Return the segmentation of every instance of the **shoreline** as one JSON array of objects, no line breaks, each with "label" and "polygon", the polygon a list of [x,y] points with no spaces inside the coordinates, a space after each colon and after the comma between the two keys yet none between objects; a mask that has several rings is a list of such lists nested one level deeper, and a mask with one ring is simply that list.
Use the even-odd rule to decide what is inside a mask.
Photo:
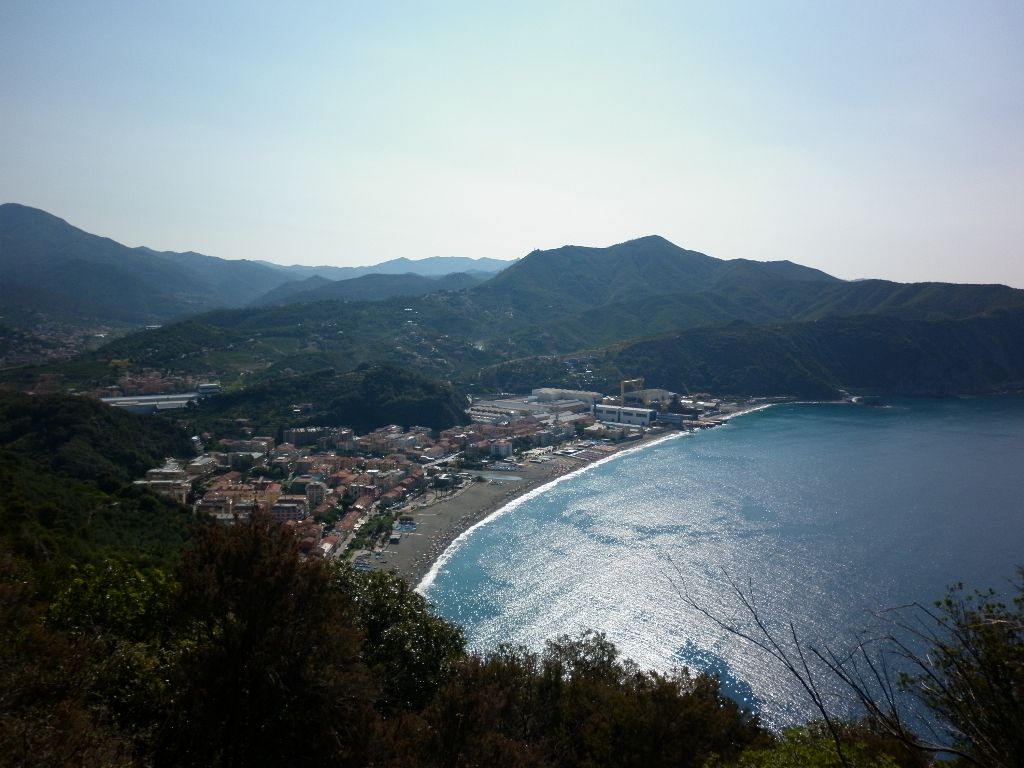
[{"label": "shoreline", "polygon": [[[594,451],[593,458],[574,458],[555,454],[547,462],[540,464],[527,463],[508,473],[508,478],[495,477],[496,473],[488,473],[494,479],[482,482],[474,482],[451,495],[432,502],[418,504],[404,513],[412,515],[417,526],[415,531],[403,534],[400,544],[386,545],[380,558],[372,561],[372,569],[393,571],[418,592],[428,587],[453,552],[452,545],[468,536],[472,530],[525,501],[526,497],[538,493],[570,476],[617,457],[658,443],[694,435],[694,431],[680,430],[646,435],[638,440],[602,447]],[[771,407],[775,403],[766,403],[725,414],[715,419],[716,424],[705,424],[703,428],[713,428],[736,417]]]},{"label": "shoreline", "polygon": [[575,466],[570,466],[567,471],[553,473],[547,481],[529,483],[517,491],[510,493],[508,501],[490,510],[483,510],[478,514],[459,521],[466,523],[450,541],[437,553],[426,572],[417,579],[414,588],[418,593],[427,588],[432,584],[439,571],[456,551],[459,542],[468,538],[476,528],[498,518],[505,513],[514,509],[527,500],[543,493],[560,482],[613,459],[669,440],[687,437],[694,433],[687,431],[679,431],[666,434],[662,433],[645,437],[625,445],[615,446],[604,455],[596,459],[581,461]]}]

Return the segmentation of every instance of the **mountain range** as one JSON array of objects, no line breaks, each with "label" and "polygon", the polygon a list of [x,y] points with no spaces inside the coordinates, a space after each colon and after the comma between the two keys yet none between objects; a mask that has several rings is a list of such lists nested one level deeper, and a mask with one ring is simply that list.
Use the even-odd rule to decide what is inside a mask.
[{"label": "mountain range", "polygon": [[[827,397],[849,388],[918,394],[988,391],[1024,387],[1024,291],[1000,285],[904,284],[881,280],[846,281],[789,261],[723,260],[676,245],[657,235],[602,248],[571,246],[530,253],[487,280],[475,275],[368,274],[338,282],[313,273],[261,292],[252,279],[244,307],[206,312],[160,328],[129,335],[66,364],[13,372],[7,381],[26,387],[41,372],[83,389],[107,385],[124,366],[219,378],[230,388],[251,387],[323,370],[350,371],[363,364],[386,363],[454,384],[466,391],[521,390],[548,384],[612,390],[619,378],[645,377],[650,385],[679,391],[708,390],[723,394]],[[45,253],[53,242],[25,237],[21,250]]]},{"label": "mountain range", "polygon": [[[0,311],[11,324],[31,325],[32,317],[43,316],[74,324],[105,323],[126,326],[162,323],[218,308],[244,306],[290,283],[316,278],[326,282],[343,281],[371,274],[401,275],[410,273],[438,278],[448,273],[477,272],[487,276],[508,265],[505,261],[456,257],[434,257],[418,261],[402,258],[366,267],[287,267],[264,262],[222,259],[193,252],[165,252],[143,247],[130,248],[110,239],[88,233],[45,211],[9,202],[0,206]],[[388,279],[375,287],[374,298],[401,294],[410,288],[401,281],[394,281],[394,293],[388,293]]]},{"label": "mountain range", "polygon": [[476,258],[435,256],[415,260],[403,257],[397,258],[369,266],[342,267],[326,266],[313,267],[301,265],[282,266],[263,261],[256,262],[278,270],[285,270],[297,279],[309,277],[316,275],[332,281],[347,280],[369,274],[401,275],[411,273],[427,276],[438,277],[455,272],[480,273],[489,274],[499,272],[511,263],[507,261],[483,257]]},{"label": "mountain range", "polygon": [[349,301],[376,301],[398,296],[416,296],[443,290],[459,290],[477,285],[493,273],[476,271],[429,275],[411,272],[399,274],[379,273],[370,273],[355,277],[337,280],[329,280],[317,275],[298,281],[290,281],[272,290],[250,302],[250,306],[266,306],[334,300]]}]

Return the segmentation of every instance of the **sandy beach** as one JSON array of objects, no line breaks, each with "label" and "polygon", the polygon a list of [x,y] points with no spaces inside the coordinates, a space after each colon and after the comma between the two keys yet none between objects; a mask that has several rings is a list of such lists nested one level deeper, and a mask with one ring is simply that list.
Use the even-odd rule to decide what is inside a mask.
[{"label": "sandy beach", "polygon": [[433,499],[433,492],[428,492],[425,499],[408,506],[401,512],[412,516],[417,530],[403,534],[400,543],[386,546],[380,558],[370,558],[371,568],[395,571],[412,586],[416,586],[429,571],[434,563],[453,541],[464,531],[518,497],[561,476],[573,472],[610,455],[679,433],[675,432],[656,432],[639,439],[601,447],[591,451],[586,459],[555,455],[543,463],[527,462],[510,471],[484,473],[490,480],[473,482],[451,494]]},{"label": "sandy beach", "polygon": [[[411,516],[416,525],[415,531],[404,533],[399,544],[387,545],[378,557],[370,557],[369,562],[371,569],[394,571],[415,588],[449,545],[466,530],[513,500],[559,477],[578,470],[609,456],[668,438],[680,436],[686,432],[672,430],[647,432],[642,438],[619,443],[595,446],[585,456],[571,457],[554,454],[544,463],[525,462],[508,472],[491,471],[483,473],[490,480],[473,482],[451,494],[435,496],[433,490],[401,510],[402,514]],[[692,423],[694,428],[704,428],[716,426],[736,417],[768,407],[772,404],[763,402],[758,404],[733,405],[713,418]]]}]

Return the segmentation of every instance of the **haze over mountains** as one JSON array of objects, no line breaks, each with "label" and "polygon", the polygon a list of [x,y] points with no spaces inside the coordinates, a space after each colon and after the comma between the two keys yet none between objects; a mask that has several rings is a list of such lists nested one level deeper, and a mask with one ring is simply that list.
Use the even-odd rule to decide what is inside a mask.
[{"label": "haze over mountains", "polygon": [[[508,265],[506,261],[457,257],[435,257],[418,261],[400,258],[375,266],[335,268],[331,267],[283,266],[247,260],[227,260],[196,253],[159,252],[146,247],[130,248],[111,239],[90,234],[47,212],[13,203],[0,205],[0,309],[10,322],[37,313],[70,322],[138,325],[164,322],[218,308],[244,306],[288,284],[318,278],[326,283],[373,274],[400,275],[410,273],[438,278],[449,273],[472,271],[487,276]],[[424,286],[408,281],[383,281],[375,287],[373,298],[421,292]]]},{"label": "haze over mountains", "polygon": [[251,306],[259,306],[334,300],[351,301],[375,301],[398,296],[415,296],[443,290],[458,290],[475,286],[494,273],[476,272],[458,272],[434,276],[412,272],[402,274],[370,273],[355,277],[337,280],[328,280],[316,275],[301,281],[290,281],[251,301]]},{"label": "haze over mountains", "polygon": [[452,273],[460,272],[489,274],[497,272],[508,266],[512,262],[484,257],[476,258],[435,256],[415,260],[401,257],[369,266],[348,267],[292,265],[285,267],[267,262],[257,262],[278,270],[283,269],[296,276],[309,277],[316,275],[335,281],[346,280],[369,274],[379,274],[398,275],[411,273],[437,277]]},{"label": "haze over mountains", "polygon": [[[0,256],[7,313],[40,300],[81,299],[66,312],[117,304],[122,318],[163,319],[193,315],[181,322],[118,339],[72,364],[45,369],[69,386],[98,387],[112,381],[111,363],[184,375],[216,377],[232,387],[323,370],[349,371],[364,363],[390,363],[464,388],[520,390],[547,384],[609,389],[621,377],[645,376],[649,384],[675,390],[700,389],[729,394],[829,397],[844,388],[938,394],[1024,387],[1024,291],[999,285],[905,284],[879,280],[845,281],[789,261],[721,260],[650,236],[603,248],[572,246],[530,253],[496,275],[436,274],[448,266],[465,267],[465,260],[424,260],[429,275],[368,273],[337,282],[305,269],[128,248],[78,230],[48,214],[19,206],[0,207]],[[371,269],[404,270],[421,263],[397,260]],[[196,314],[217,302],[237,308]],[[24,386],[32,371],[23,371],[17,380]],[[493,260],[472,262],[493,268]]]}]

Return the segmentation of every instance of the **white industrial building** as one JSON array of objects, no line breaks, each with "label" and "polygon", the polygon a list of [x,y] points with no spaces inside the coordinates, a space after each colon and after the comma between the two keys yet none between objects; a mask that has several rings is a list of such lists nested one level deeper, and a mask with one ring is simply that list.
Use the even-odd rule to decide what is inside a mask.
[{"label": "white industrial building", "polygon": [[605,405],[599,404],[594,406],[594,416],[597,421],[609,423],[624,424],[639,426],[649,426],[657,417],[657,411],[653,409]]}]

